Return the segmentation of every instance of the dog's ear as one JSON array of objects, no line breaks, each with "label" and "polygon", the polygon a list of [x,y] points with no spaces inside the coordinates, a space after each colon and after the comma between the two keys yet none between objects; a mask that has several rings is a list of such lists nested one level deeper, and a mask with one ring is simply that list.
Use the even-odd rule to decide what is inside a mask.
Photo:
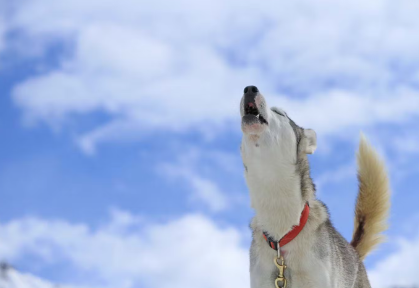
[{"label": "dog's ear", "polygon": [[313,154],[317,147],[317,140],[316,133],[314,130],[310,129],[304,129],[304,135],[305,139],[304,144],[305,147],[303,147],[306,154]]}]

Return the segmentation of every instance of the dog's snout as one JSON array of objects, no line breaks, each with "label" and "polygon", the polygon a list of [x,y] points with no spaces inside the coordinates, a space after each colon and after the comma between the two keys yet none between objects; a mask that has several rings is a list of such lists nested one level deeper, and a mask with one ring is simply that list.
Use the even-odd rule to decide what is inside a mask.
[{"label": "dog's snout", "polygon": [[244,103],[245,107],[249,106],[251,107],[254,105],[255,101],[255,99],[259,91],[257,87],[255,86],[247,86],[244,90]]}]

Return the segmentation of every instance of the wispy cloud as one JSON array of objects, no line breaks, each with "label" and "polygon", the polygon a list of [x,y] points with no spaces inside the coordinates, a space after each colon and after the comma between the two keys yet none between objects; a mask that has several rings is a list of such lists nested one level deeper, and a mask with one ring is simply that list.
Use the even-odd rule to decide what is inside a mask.
[{"label": "wispy cloud", "polygon": [[[179,179],[188,185],[190,193],[189,199],[194,205],[202,203],[208,207],[213,212],[219,212],[225,210],[233,205],[239,204],[240,200],[240,196],[234,191],[227,192],[223,190],[226,185],[220,186],[215,176],[224,175],[223,180],[233,177],[238,177],[242,175],[241,170],[236,167],[242,167],[241,162],[238,158],[230,154],[217,151],[213,151],[208,149],[204,151],[195,147],[185,147],[185,151],[179,155],[176,160],[170,163],[162,163],[156,167],[165,178]],[[208,171],[215,171],[209,174]]]},{"label": "wispy cloud", "polygon": [[397,246],[396,251],[390,254],[382,260],[378,262],[376,266],[369,273],[370,280],[373,287],[379,288],[400,287],[415,287],[419,285],[418,265],[419,253],[419,232],[415,224],[416,236],[411,239],[406,239],[399,237],[393,240]]},{"label": "wispy cloud", "polygon": [[[99,228],[94,229],[84,224],[75,224],[59,220],[55,221],[38,218],[23,218],[0,224],[0,256],[12,262],[28,255],[36,255],[39,264],[47,265],[47,261],[71,263],[76,271],[90,274],[89,280],[95,279],[106,286],[113,287],[203,287],[214,288],[238,286],[249,287],[248,274],[248,257],[247,249],[243,248],[245,237],[237,229],[229,227],[220,227],[211,220],[201,215],[192,214],[161,224],[145,222],[139,225],[135,215],[122,211],[112,213],[112,219]],[[74,283],[95,286],[97,283]],[[71,282],[75,279],[63,279],[63,282]]]}]

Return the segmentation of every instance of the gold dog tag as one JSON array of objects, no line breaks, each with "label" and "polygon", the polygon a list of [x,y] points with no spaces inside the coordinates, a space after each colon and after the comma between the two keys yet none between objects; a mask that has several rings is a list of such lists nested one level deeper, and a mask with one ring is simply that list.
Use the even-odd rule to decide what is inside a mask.
[{"label": "gold dog tag", "polygon": [[[287,284],[287,281],[285,277],[284,276],[284,270],[288,267],[284,264],[284,260],[282,256],[281,256],[277,258],[274,258],[274,262],[276,266],[277,266],[279,270],[279,274],[277,278],[275,280],[275,287],[278,288],[286,288]],[[278,260],[282,261],[281,262],[281,264],[278,263]]]}]

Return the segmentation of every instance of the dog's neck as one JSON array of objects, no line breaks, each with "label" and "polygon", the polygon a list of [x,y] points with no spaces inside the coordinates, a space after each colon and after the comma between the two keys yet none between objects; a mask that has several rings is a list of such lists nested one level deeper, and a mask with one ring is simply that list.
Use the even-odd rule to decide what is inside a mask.
[{"label": "dog's neck", "polygon": [[[281,239],[284,235],[290,231],[292,227],[299,224],[301,213],[306,202],[310,200],[312,195],[314,195],[313,191],[306,191],[314,189],[309,174],[308,162],[305,155],[300,159],[293,159],[293,161],[269,159],[270,153],[259,153],[254,161],[250,161],[246,177],[247,182],[250,192],[251,204],[256,213],[255,218],[256,224],[263,230],[267,232],[275,239]],[[305,169],[296,166],[296,165],[304,164]]]},{"label": "dog's neck", "polygon": [[255,211],[255,219],[262,230],[267,231],[270,235],[276,239],[281,239],[285,234],[289,232],[292,227],[299,224],[300,216],[306,202],[301,196],[301,192],[299,179],[283,179],[283,177],[279,177],[270,183],[263,183],[266,185],[258,185],[259,188],[250,190],[251,204]]}]

